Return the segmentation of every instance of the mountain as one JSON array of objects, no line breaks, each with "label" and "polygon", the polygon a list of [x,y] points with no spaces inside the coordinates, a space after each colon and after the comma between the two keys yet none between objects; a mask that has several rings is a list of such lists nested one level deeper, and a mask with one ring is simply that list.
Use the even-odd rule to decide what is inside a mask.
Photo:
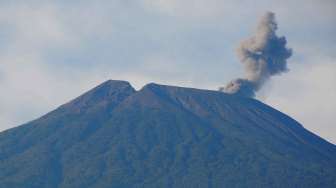
[{"label": "mountain", "polygon": [[29,188],[46,187],[50,188],[125,187],[254,187],[336,187],[336,146],[311,133],[296,121],[284,114],[256,100],[215,91],[160,85],[151,83],[136,92],[128,82],[109,80],[77,98],[38,119],[0,133],[0,188]]}]

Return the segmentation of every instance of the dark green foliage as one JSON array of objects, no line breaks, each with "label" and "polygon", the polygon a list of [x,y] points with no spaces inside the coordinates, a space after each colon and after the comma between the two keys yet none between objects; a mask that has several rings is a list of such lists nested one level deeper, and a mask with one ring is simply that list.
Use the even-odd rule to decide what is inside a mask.
[{"label": "dark green foliage", "polygon": [[73,188],[94,187],[102,188],[107,187],[203,187],[336,187],[336,147],[306,130],[293,119],[255,100],[212,91],[149,84],[137,92],[125,81],[107,81],[91,91],[36,120],[15,128],[0,133],[0,187],[22,187],[26,188],[43,187],[69,187]]}]

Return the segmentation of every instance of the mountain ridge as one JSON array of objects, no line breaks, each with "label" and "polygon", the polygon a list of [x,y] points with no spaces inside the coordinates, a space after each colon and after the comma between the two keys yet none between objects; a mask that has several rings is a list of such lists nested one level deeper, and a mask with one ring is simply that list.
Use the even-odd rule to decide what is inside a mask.
[{"label": "mountain ridge", "polygon": [[288,116],[256,100],[215,91],[164,85],[150,83],[137,91],[127,82],[109,80],[40,118],[18,127],[0,133],[0,187],[201,187],[277,187],[281,186],[292,187],[314,187],[318,186],[331,187],[335,185],[336,162],[334,158],[336,154],[336,147],[305,129],[301,124]]}]

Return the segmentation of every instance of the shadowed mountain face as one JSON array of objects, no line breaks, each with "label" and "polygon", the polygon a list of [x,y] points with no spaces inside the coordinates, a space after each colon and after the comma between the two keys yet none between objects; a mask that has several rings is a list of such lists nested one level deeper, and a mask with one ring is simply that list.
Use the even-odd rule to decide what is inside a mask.
[{"label": "shadowed mountain face", "polygon": [[336,187],[336,146],[327,142],[303,128],[299,123],[278,111],[258,101],[214,91],[149,84],[136,92],[129,83],[122,81],[107,81],[85,94],[38,119],[18,127],[0,133],[0,187],[23,187],[27,188],[44,187],[67,187],[71,188],[96,187],[223,187]]}]

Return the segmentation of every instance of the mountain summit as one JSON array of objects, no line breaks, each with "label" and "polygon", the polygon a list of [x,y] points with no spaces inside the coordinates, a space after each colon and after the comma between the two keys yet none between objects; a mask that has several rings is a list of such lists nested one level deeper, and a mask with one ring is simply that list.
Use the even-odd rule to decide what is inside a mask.
[{"label": "mountain summit", "polygon": [[110,80],[102,84],[64,105],[34,121],[0,133],[0,187],[22,188],[48,187],[52,188],[119,187],[336,187],[336,146],[311,133],[296,121],[284,114],[256,100],[215,91],[160,85],[151,83],[136,92],[128,82]]}]

